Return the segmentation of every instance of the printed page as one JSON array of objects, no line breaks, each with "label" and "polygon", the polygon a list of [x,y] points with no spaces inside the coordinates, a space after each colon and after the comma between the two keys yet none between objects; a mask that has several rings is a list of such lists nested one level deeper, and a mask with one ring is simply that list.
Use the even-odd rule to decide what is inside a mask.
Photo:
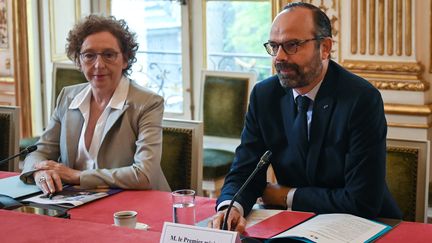
[{"label": "printed page", "polygon": [[70,208],[81,205],[88,202],[104,197],[117,192],[121,191],[121,189],[105,189],[83,190],[76,186],[64,187],[63,191],[56,193],[51,199],[46,195],[38,195],[24,200],[24,202],[31,202],[41,204],[48,204],[55,205],[63,207]]},{"label": "printed page", "polygon": [[392,228],[390,226],[352,215],[346,214],[321,214],[323,215],[318,215],[305,222],[272,238],[279,238],[283,237],[294,238],[304,238],[314,242],[332,243],[337,242],[366,242],[377,237]]}]

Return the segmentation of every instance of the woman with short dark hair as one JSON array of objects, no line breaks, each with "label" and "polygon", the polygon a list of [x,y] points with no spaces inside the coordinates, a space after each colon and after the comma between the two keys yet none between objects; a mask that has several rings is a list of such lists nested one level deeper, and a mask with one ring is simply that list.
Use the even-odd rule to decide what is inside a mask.
[{"label": "woman with short dark hair", "polygon": [[27,183],[36,183],[44,193],[53,193],[62,190],[62,184],[79,185],[84,188],[113,187],[128,189],[146,189],[171,190],[160,168],[162,137],[161,119],[163,115],[164,103],[162,97],[140,86],[127,78],[132,65],[136,60],[135,56],[138,46],[134,33],[130,31],[124,20],[118,20],[113,17],[90,15],[75,25],[68,35],[66,51],[69,58],[77,65],[88,81],[88,83],[65,87],[58,96],[56,108],[46,129],[37,144],[38,149],[26,157],[21,179]]}]

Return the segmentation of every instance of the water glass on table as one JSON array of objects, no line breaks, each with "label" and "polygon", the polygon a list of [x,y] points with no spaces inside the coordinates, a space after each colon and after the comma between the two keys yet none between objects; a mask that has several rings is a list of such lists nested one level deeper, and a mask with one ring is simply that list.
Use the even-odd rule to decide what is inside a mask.
[{"label": "water glass on table", "polygon": [[180,190],[172,191],[173,210],[173,222],[176,223],[191,225],[195,225],[195,191],[188,189],[184,189]]}]

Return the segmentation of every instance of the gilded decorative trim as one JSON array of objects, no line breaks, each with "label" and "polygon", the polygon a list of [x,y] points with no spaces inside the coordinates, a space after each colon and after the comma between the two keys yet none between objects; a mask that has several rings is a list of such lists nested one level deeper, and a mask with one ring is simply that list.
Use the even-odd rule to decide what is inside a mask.
[{"label": "gilded decorative trim", "polygon": [[397,0],[396,11],[396,55],[401,56],[402,54],[402,48],[403,38],[402,33],[403,23],[402,18],[403,20],[402,12],[403,8],[402,4],[402,0]]},{"label": "gilded decorative trim", "polygon": [[431,127],[432,125],[432,124],[423,124],[405,123],[399,123],[387,122],[387,126],[390,127],[407,128],[423,129],[427,129]]},{"label": "gilded decorative trim", "polygon": [[385,9],[384,0],[379,0],[378,5],[378,53],[379,55],[383,55],[384,53],[384,42],[385,42],[384,38],[385,20]]},{"label": "gilded decorative trim", "polygon": [[[284,4],[276,0],[270,0],[271,2],[271,15],[272,21],[280,11],[280,10],[283,6],[282,5]],[[203,4],[205,4],[204,2],[207,2],[203,0]]]},{"label": "gilded decorative trim", "polygon": [[341,64],[345,67],[351,70],[374,71],[390,71],[395,72],[412,73],[417,76],[421,74],[423,70],[423,66],[419,63],[405,62],[406,63],[400,62],[378,62],[358,61],[354,61],[346,60]]},{"label": "gilded decorative trim", "polygon": [[432,104],[422,105],[417,105],[399,104],[395,104],[387,103],[383,105],[386,114],[408,115],[413,116],[428,116],[432,114]]},{"label": "gilded decorative trim", "polygon": [[366,10],[366,2],[367,1],[363,0],[361,1],[360,2],[360,54],[365,54],[366,52],[366,38],[367,40],[366,31],[366,25],[367,21]]},{"label": "gilded decorative trim", "polygon": [[412,22],[412,1],[410,0],[406,0],[405,3],[405,28],[405,55],[407,56],[411,56],[412,54]]},{"label": "gilded decorative trim", "polygon": [[394,90],[417,91],[425,91],[429,89],[429,83],[422,80],[421,75],[423,71],[423,66],[419,63],[374,62],[362,61],[354,61],[346,60],[342,62],[342,66],[359,75],[365,78],[376,87],[383,90]]},{"label": "gilded decorative trim", "polygon": [[375,46],[376,30],[375,25],[376,19],[375,17],[376,15],[375,0],[370,0],[369,3],[369,53],[370,55],[374,55],[375,53]]},{"label": "gilded decorative trim", "polygon": [[[338,18],[338,28],[340,32],[342,31],[341,24],[342,18],[341,4],[341,0],[334,0],[332,8],[337,10]],[[342,60],[342,43],[341,38],[342,40],[341,34],[340,34],[337,39],[338,45],[338,60]],[[337,9],[336,7],[337,4]]]},{"label": "gilded decorative trim", "polygon": [[369,80],[369,82],[373,84],[376,88],[383,90],[393,90],[414,91],[424,91],[428,90],[430,86],[428,84],[424,83],[417,83],[401,81],[385,81]]},{"label": "gilded decorative trim", "polygon": [[393,39],[394,32],[393,24],[394,22],[394,17],[393,12],[394,8],[394,4],[393,0],[391,0],[386,3],[388,3],[387,20],[387,54],[391,56],[393,55],[394,47],[394,42],[393,44],[394,38]]},{"label": "gilded decorative trim", "polygon": [[[293,2],[295,0],[269,0],[271,5],[272,16],[272,20],[276,17],[278,13],[280,13],[285,6],[289,3]],[[207,1],[202,1],[204,2],[208,1],[206,0]]]},{"label": "gilded decorative trim", "polygon": [[358,24],[358,11],[357,7],[358,5],[358,1],[356,0],[351,0],[351,52],[352,54],[356,54],[358,49],[358,32],[357,34],[358,28],[357,30]]},{"label": "gilded decorative trim", "polygon": [[387,146],[387,151],[391,152],[395,152],[408,153],[412,154],[416,156],[416,160],[418,161],[419,148],[405,147],[398,146],[394,145],[390,146]]},{"label": "gilded decorative trim", "polygon": [[401,81],[399,82],[405,81],[411,83],[413,83],[419,81],[418,77],[411,75],[407,75],[395,73],[384,73],[386,72],[371,73],[359,71],[356,72],[361,73],[362,76],[366,78],[370,78],[375,80],[376,81]]},{"label": "gilded decorative trim", "polygon": [[16,82],[14,80],[14,77],[0,77],[0,82],[12,83]]}]

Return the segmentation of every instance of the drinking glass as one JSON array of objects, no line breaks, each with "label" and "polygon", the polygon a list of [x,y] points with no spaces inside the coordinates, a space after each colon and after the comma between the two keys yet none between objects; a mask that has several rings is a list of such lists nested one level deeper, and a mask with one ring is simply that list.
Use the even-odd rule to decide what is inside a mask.
[{"label": "drinking glass", "polygon": [[183,189],[181,190],[177,190],[172,192],[173,214],[173,222],[182,224],[195,225],[195,191],[188,189]]}]

